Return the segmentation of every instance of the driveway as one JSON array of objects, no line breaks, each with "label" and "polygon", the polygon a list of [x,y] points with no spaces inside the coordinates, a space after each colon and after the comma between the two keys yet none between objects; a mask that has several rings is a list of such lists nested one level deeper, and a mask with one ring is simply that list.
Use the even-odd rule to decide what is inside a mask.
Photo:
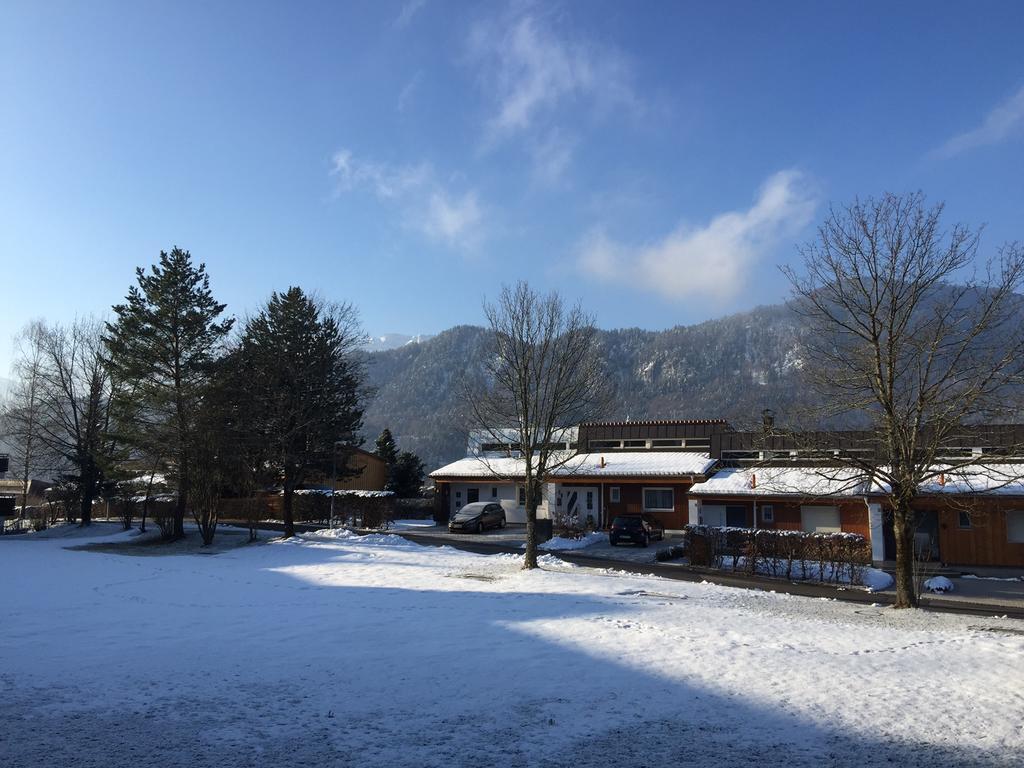
[{"label": "driveway", "polygon": [[[446,526],[432,525],[424,521],[395,521],[390,531],[405,535],[429,537],[434,540],[449,540],[453,543],[490,545],[520,549],[525,548],[526,530],[524,525],[509,524],[505,529],[492,529],[479,534],[471,533],[450,533]],[[647,548],[629,544],[624,544],[613,547],[606,541],[593,544],[584,548],[569,550],[542,549],[542,551],[558,555],[572,553],[613,561],[636,563],[654,563],[657,550],[672,543],[671,533],[666,533],[666,540],[654,542]]]}]

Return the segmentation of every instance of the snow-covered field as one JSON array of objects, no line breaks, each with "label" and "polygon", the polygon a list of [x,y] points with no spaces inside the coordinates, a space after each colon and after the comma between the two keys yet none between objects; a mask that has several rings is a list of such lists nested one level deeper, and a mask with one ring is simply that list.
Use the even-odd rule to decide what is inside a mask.
[{"label": "snow-covered field", "polygon": [[131,766],[716,766],[1020,766],[1024,760],[1024,628],[1018,622],[891,610],[570,567],[548,553],[543,572],[519,571],[520,558],[421,547],[393,536],[352,537],[323,531],[290,541],[235,548],[216,555],[139,556],[66,550],[69,541],[12,537],[0,541],[0,765],[112,768]]}]

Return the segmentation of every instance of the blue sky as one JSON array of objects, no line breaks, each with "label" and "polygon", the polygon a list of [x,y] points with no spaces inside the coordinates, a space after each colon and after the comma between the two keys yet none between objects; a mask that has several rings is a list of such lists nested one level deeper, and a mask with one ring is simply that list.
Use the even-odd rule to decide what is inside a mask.
[{"label": "blue sky", "polygon": [[609,3],[301,2],[52,3],[7,1],[0,6],[0,251],[4,288],[0,316],[0,376],[9,364],[11,334],[34,316],[66,321],[78,314],[102,314],[128,290],[135,266],[152,264],[160,251],[179,244],[208,265],[216,295],[238,316],[254,310],[271,291],[296,284],[357,305],[368,332],[430,333],[481,320],[481,300],[520,277],[586,302],[602,327],[670,327],[781,299],[788,292],[776,265],[792,260],[829,203],[882,192],[923,190],[933,200],[946,200],[949,218],[987,226],[983,249],[1024,237],[1024,3]]}]

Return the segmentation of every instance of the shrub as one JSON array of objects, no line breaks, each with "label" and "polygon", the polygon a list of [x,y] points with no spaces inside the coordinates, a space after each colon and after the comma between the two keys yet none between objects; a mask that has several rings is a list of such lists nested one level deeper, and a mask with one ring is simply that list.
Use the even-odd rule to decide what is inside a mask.
[{"label": "shrub", "polygon": [[763,574],[790,579],[796,578],[795,568],[799,567],[799,577],[830,583],[862,583],[863,569],[871,560],[871,544],[861,535],[849,533],[816,533],[771,529],[747,529],[690,525],[685,529],[684,542],[689,548],[691,564],[721,569],[725,558],[729,557],[732,570],[737,570],[742,562],[744,571],[751,574]]}]

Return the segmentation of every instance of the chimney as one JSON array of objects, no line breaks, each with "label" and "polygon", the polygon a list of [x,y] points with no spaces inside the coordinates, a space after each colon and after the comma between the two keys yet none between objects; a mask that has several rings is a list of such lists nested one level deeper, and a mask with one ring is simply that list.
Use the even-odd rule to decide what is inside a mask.
[{"label": "chimney", "polygon": [[600,458],[600,468],[603,469],[607,466],[606,465],[605,459],[602,455]]},{"label": "chimney", "polygon": [[946,480],[945,475],[946,474],[942,473],[939,476],[939,485],[944,487],[946,484]]},{"label": "chimney", "polygon": [[750,485],[752,489],[756,489],[757,485],[757,478],[756,473],[752,473],[751,476]]}]

